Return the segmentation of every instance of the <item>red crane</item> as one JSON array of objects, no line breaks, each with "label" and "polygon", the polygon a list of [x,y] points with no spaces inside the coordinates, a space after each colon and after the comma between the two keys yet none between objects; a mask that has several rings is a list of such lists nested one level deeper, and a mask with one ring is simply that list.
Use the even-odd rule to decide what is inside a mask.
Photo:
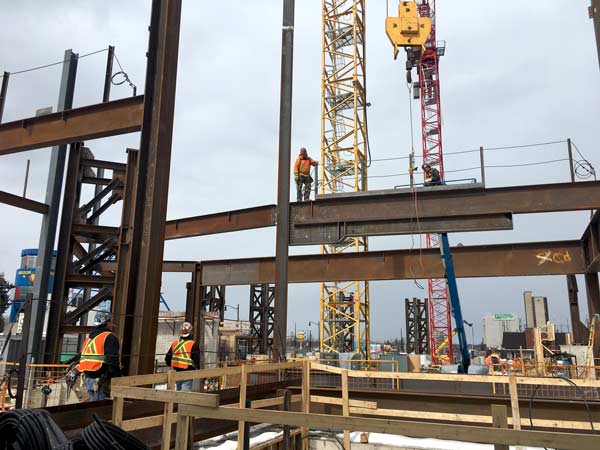
[{"label": "red crane", "polygon": [[[432,25],[432,29],[418,62],[418,86],[420,94],[421,106],[422,140],[423,163],[428,163],[431,167],[435,167],[439,170],[442,180],[444,180],[444,172],[442,142],[442,131],[440,97],[439,58],[445,53],[445,44],[436,40],[436,0],[420,0],[418,5],[420,17],[430,17]],[[428,279],[430,345],[430,349],[434,363],[440,363],[446,358],[451,362],[453,361],[452,338],[452,325],[448,291],[445,279]],[[427,234],[426,243],[428,248],[439,248],[440,244],[438,234]],[[446,339],[448,343],[438,354],[437,350]]]}]

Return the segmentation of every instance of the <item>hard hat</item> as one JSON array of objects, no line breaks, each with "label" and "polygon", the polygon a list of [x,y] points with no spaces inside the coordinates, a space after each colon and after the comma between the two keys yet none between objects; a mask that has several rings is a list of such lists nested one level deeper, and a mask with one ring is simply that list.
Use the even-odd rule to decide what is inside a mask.
[{"label": "hard hat", "polygon": [[110,321],[111,321],[112,318],[110,312],[103,310],[104,311],[100,311],[96,312],[94,320],[94,325],[96,326],[100,326],[105,324]]},{"label": "hard hat", "polygon": [[192,331],[193,327],[192,326],[189,322],[183,322],[180,328],[180,336],[182,337],[186,337],[190,335]]}]

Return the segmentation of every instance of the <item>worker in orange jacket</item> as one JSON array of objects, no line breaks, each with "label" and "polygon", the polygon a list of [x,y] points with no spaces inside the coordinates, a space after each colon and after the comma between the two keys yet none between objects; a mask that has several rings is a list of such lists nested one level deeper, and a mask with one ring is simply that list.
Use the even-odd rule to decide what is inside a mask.
[{"label": "worker in orange jacket", "polygon": [[318,163],[307,155],[307,149],[302,147],[294,165],[294,173],[297,190],[297,201],[299,202],[303,200],[306,201],[310,200],[311,187],[313,180],[310,174],[311,166],[317,166]]},{"label": "worker in orange jacket", "polygon": [[119,344],[117,336],[112,332],[113,326],[111,314],[107,311],[98,311],[95,316],[94,323],[96,329],[90,333],[88,337],[84,340],[80,355],[77,370],[82,373],[85,385],[88,392],[90,401],[94,401],[103,400],[110,397],[110,390],[111,378],[121,376],[120,360],[119,355]]},{"label": "worker in orange jacket", "polygon": [[[196,370],[200,368],[200,352],[198,343],[193,340],[192,335],[192,325],[188,322],[184,322],[180,328],[180,337],[174,341],[165,357],[165,363],[176,371],[181,371]],[[176,390],[181,391],[192,391],[193,380],[176,381]]]}]

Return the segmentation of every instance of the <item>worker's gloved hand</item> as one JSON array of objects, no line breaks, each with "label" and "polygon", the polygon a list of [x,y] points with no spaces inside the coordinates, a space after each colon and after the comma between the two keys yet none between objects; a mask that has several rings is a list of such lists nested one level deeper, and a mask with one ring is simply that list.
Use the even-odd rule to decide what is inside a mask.
[{"label": "worker's gloved hand", "polygon": [[297,184],[299,181],[299,177],[297,176],[295,176],[295,183]]}]

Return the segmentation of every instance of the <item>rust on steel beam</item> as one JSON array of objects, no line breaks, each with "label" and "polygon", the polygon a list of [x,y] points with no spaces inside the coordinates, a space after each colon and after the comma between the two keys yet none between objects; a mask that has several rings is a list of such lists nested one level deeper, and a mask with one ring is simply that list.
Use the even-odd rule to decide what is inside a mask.
[{"label": "rust on steel beam", "polygon": [[81,107],[42,116],[29,118],[0,124],[0,155],[3,155],[75,142],[140,131],[141,127],[144,100],[142,95],[114,101]]},{"label": "rust on steel beam", "polygon": [[199,216],[167,221],[166,225],[165,236],[165,240],[214,234],[219,233],[239,231],[274,226],[276,222],[276,205],[266,205],[262,206]]},{"label": "rust on steel beam", "polygon": [[0,203],[6,204],[12,206],[41,214],[47,214],[49,208],[47,204],[39,202],[20,196],[12,194],[2,191],[0,191]]},{"label": "rust on steel beam", "polygon": [[[384,223],[388,221],[416,221],[418,209],[418,220],[454,220],[475,216],[539,213],[593,209],[600,209],[600,182],[565,183],[484,189],[482,185],[446,186],[418,189],[416,210],[412,190],[370,191],[360,193],[334,194],[310,202],[292,203],[291,210],[292,232],[302,226],[325,224],[340,224],[346,227],[355,226],[360,222]],[[174,239],[274,226],[275,205],[266,205],[247,209],[225,212],[168,221],[165,239]]]},{"label": "rust on steel beam", "polygon": [[124,317],[125,332],[122,336],[123,344],[122,354],[128,375],[154,373],[154,351],[156,344],[158,322],[154,319],[159,313],[162,263],[163,257],[175,103],[181,12],[182,0],[153,0],[150,21],[143,122],[140,142],[139,175],[137,179],[132,237],[132,250],[129,256],[129,273],[125,276],[131,281],[125,300],[126,308],[133,313]]},{"label": "rust on steel beam", "polygon": [[494,188],[483,189],[480,185],[452,186],[444,186],[419,190],[416,202],[410,189],[344,194],[336,194],[310,202],[297,203],[292,206],[292,219],[296,225],[307,224],[391,220],[396,219],[450,217],[509,213],[516,214],[541,213],[595,209],[600,208],[600,181],[564,183]]},{"label": "rust on steel beam", "polygon": [[[352,254],[320,255],[299,255],[289,257],[289,281],[293,283],[319,282],[324,280],[343,281],[356,279],[365,280],[392,280],[442,278],[445,274],[438,249],[423,249],[422,251],[408,250],[375,251]],[[457,246],[452,249],[457,276],[463,278],[480,277],[527,276],[578,274],[585,273],[585,264],[583,250],[580,241],[563,241],[508,244],[469,246]],[[201,285],[241,285],[273,283],[275,278],[275,260],[271,257],[210,261],[203,261],[198,267]]]}]

